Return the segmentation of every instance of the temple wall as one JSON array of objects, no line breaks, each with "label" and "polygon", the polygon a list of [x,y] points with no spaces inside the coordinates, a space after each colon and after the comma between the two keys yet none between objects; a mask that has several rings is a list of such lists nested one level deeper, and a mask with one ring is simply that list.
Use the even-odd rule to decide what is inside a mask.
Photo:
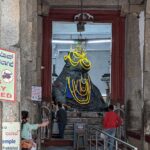
[{"label": "temple wall", "polygon": [[[38,116],[34,113],[36,113],[38,108],[38,104],[31,101],[31,89],[32,85],[41,85],[41,62],[42,40],[42,15],[48,15],[48,8],[56,8],[62,7],[66,8],[73,7],[79,7],[80,4],[76,1],[72,0],[44,0],[43,3],[39,0],[4,0],[0,2],[0,48],[10,49],[16,51],[17,57],[17,101],[14,103],[7,102],[3,102],[3,121],[20,121],[19,114],[20,110],[25,109],[30,111],[32,120],[35,120],[32,118],[38,119]],[[144,105],[145,119],[145,130],[150,126],[150,114],[149,110],[150,102],[150,54],[150,12],[150,1],[147,2],[145,11],[143,0],[130,0],[130,5],[128,4],[128,0],[105,0],[101,1],[93,0],[88,0],[84,2],[84,7],[91,8],[101,10],[109,9],[113,10],[121,9],[121,14],[126,16],[126,23],[125,30],[126,34],[125,49],[125,101],[127,113],[128,123],[128,129],[132,129],[137,130],[141,129],[142,125],[141,119],[142,111],[141,111]],[[145,28],[144,41],[144,45],[145,49],[143,49],[143,40],[141,32],[143,27]],[[146,11],[146,16],[141,16],[143,9],[145,13]],[[141,20],[145,17],[145,22]]]}]

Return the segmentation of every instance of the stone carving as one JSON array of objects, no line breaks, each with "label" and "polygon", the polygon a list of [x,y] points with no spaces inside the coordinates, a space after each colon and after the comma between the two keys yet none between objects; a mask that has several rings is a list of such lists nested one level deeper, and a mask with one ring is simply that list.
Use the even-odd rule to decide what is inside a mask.
[{"label": "stone carving", "polygon": [[53,98],[57,101],[60,101],[68,105],[72,108],[74,108],[78,110],[93,111],[99,111],[103,110],[106,106],[106,105],[103,99],[99,90],[92,82],[88,74],[88,70],[89,71],[91,67],[91,63],[87,57],[85,51],[79,46],[78,46],[73,50],[72,50],[67,54],[69,55],[64,56],[64,59],[66,63],[62,71],[56,80],[53,84],[52,91]]}]

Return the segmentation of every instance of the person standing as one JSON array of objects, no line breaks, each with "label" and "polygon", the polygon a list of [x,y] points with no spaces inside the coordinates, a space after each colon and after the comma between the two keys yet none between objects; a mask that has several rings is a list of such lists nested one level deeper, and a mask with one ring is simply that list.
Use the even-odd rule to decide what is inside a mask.
[{"label": "person standing", "polygon": [[[115,137],[116,132],[116,128],[117,128],[122,124],[122,120],[121,119],[118,115],[118,114],[113,111],[114,110],[114,106],[113,105],[109,105],[108,110],[109,111],[104,114],[103,123],[103,127],[105,132],[114,137]],[[114,144],[114,139],[110,137],[107,137],[106,140],[108,141],[106,141],[108,148],[108,150],[113,150]]]},{"label": "person standing", "polygon": [[58,110],[56,116],[57,122],[58,122],[59,136],[60,138],[64,138],[64,133],[65,127],[67,123],[67,113],[65,109],[63,108],[62,107],[62,103],[60,102],[58,102]]}]

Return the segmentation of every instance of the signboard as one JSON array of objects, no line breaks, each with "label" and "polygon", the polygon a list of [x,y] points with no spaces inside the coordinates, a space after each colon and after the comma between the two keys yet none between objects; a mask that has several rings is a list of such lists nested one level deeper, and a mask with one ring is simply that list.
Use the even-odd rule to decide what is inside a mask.
[{"label": "signboard", "polygon": [[39,86],[32,86],[32,94],[31,99],[34,101],[41,101],[42,95],[42,88]]},{"label": "signboard", "polygon": [[2,125],[2,150],[20,150],[20,123],[18,122],[3,122]]},{"label": "signboard", "polygon": [[16,73],[15,75],[16,69],[16,56],[14,51],[6,50],[0,48],[0,100],[15,101],[16,95]]},{"label": "signboard", "polygon": [[84,131],[85,129],[85,125],[86,127],[85,123],[75,123],[74,126],[75,133],[76,132]]}]

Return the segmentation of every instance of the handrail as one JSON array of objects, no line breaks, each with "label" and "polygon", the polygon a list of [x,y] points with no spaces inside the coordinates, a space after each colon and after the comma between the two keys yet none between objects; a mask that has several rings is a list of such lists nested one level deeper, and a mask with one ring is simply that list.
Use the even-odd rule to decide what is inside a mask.
[{"label": "handrail", "polygon": [[[47,118],[50,122],[51,121],[50,116],[51,118],[51,113],[50,115],[51,112],[49,107],[47,106],[41,106],[41,109],[42,121],[45,121],[45,118],[47,121]],[[49,139],[50,138],[51,130],[50,123],[48,126],[44,127],[43,127],[39,130],[41,130],[41,137],[39,138],[44,139]],[[48,113],[45,113],[45,109],[47,112]]]},{"label": "handrail", "polygon": [[125,113],[124,109],[123,109],[119,107],[118,106],[115,110],[114,108],[114,112],[118,113],[118,114],[123,120],[123,124],[119,127],[117,129],[116,133],[116,137],[122,139],[123,137],[123,140],[127,140],[126,137],[126,131],[125,133],[126,123]]},{"label": "handrail", "polygon": [[[93,127],[89,127],[90,130],[93,130],[97,131],[96,132],[95,136],[96,134],[96,141],[97,141],[97,137],[98,133],[97,135],[98,131],[100,134],[103,134],[108,137],[113,138],[116,142],[116,150],[118,149],[118,142],[119,142],[130,148],[132,148],[134,150],[138,150],[138,148],[130,144],[119,139],[115,137],[110,135],[104,131],[103,131],[100,129],[95,128]],[[97,150],[97,144],[96,146],[96,150]],[[93,131],[92,132],[93,135]],[[89,131],[89,130],[88,129],[88,131]],[[96,143],[97,143],[98,142],[96,142]],[[105,144],[105,143],[104,142],[104,144]],[[91,145],[90,146],[91,148]]]}]

